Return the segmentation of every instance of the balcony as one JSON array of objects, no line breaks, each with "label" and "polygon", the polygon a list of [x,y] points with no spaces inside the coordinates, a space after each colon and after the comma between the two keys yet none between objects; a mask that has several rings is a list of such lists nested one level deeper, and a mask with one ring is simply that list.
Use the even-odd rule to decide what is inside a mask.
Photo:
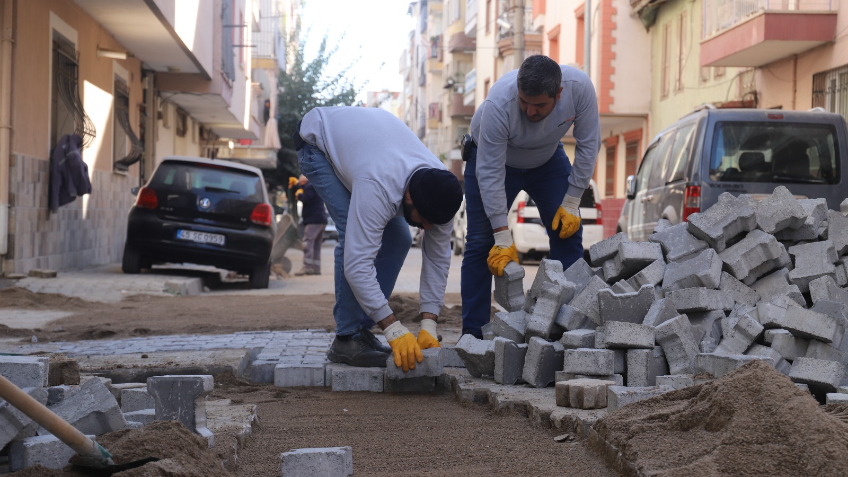
[{"label": "balcony", "polygon": [[700,66],[760,67],[781,59],[806,51],[831,41],[835,38],[838,8],[838,0],[705,0],[703,4],[703,37],[700,47]]},{"label": "balcony", "polygon": [[466,13],[465,34],[470,37],[476,38],[477,22],[477,0],[466,0]]},{"label": "balcony", "polygon": [[451,118],[462,117],[471,117],[474,113],[474,104],[468,105],[464,105],[464,95],[461,93],[451,93],[451,101],[448,108],[448,113]]},{"label": "balcony", "polygon": [[436,58],[431,58],[427,60],[427,72],[432,73],[441,72],[443,68],[443,63],[440,59]]},{"label": "balcony", "polygon": [[473,53],[476,49],[476,38],[467,36],[464,31],[461,31],[452,35],[451,36],[448,43],[448,50],[452,53]]},{"label": "balcony", "polygon": [[473,109],[475,106],[476,74],[476,68],[468,72],[465,76],[465,83],[464,92],[463,105],[472,107]]}]

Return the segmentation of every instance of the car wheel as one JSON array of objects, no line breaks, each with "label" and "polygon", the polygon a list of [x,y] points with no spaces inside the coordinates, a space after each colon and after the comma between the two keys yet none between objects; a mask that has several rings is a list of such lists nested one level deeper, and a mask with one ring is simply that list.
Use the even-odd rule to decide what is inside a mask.
[{"label": "car wheel", "polygon": [[524,264],[526,255],[525,253],[517,252],[518,263],[520,264]]},{"label": "car wheel", "polygon": [[249,275],[249,281],[251,289],[267,289],[269,285],[270,271],[270,263],[252,270]]},{"label": "car wheel", "polygon": [[122,271],[127,274],[136,274],[140,273],[143,260],[141,253],[135,248],[127,244],[126,243],[124,250],[122,260]]}]

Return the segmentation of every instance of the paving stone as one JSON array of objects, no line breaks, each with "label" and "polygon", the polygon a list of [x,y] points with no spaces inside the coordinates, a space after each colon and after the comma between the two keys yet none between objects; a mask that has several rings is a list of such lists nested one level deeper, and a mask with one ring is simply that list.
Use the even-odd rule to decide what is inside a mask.
[{"label": "paving stone", "polygon": [[592,276],[587,284],[583,289],[576,293],[571,302],[561,307],[555,319],[555,323],[566,330],[570,331],[576,329],[594,327],[589,322],[595,325],[601,324],[598,297],[599,291],[609,287],[604,281],[596,276]]},{"label": "paving stone", "polygon": [[614,353],[614,374],[622,374],[622,375],[626,373],[626,355],[627,349],[613,349]]},{"label": "paving stone", "polygon": [[731,295],[720,290],[716,290],[700,287],[694,287],[675,290],[668,295],[679,313],[698,312],[702,312],[716,310],[724,310],[731,311],[734,305],[734,301]]},{"label": "paving stone", "polygon": [[69,357],[58,355],[53,355],[49,358],[48,375],[48,386],[69,385],[80,385],[80,371],[78,362],[74,359]]},{"label": "paving stone", "polygon": [[801,199],[797,201],[802,208],[806,217],[803,225],[794,229],[790,228],[784,229],[774,234],[778,240],[795,242],[807,240],[817,240],[827,227],[827,201],[823,198],[817,199]]},{"label": "paving stone", "polygon": [[484,340],[493,340],[495,336],[494,332],[492,330],[492,323],[490,322],[481,327],[481,330],[483,337]]},{"label": "paving stone", "polygon": [[629,238],[625,233],[621,232],[594,244],[589,249],[589,253],[590,259],[593,264],[598,265],[616,256],[619,250],[619,245],[623,243],[629,243]]},{"label": "paving stone", "polygon": [[[62,401],[50,408],[54,413],[85,434],[100,435],[104,433],[126,429],[126,423],[116,399],[100,379],[90,379],[84,383],[74,392]],[[38,435],[50,434],[43,428],[38,428]]]},{"label": "paving stone", "polygon": [[351,447],[334,447],[330,448],[313,448],[295,449],[281,454],[282,472],[282,477],[316,477],[321,476],[344,477],[353,475],[353,459]]},{"label": "paving stone", "polygon": [[613,381],[600,380],[594,379],[573,379],[575,380],[557,382],[555,386],[555,398],[557,406],[574,408],[579,409],[601,409],[607,407],[607,394],[609,386],[616,385]]},{"label": "paving stone", "polygon": [[755,305],[760,299],[759,294],[751,288],[726,272],[722,272],[721,275],[719,289],[720,290],[728,294],[733,298],[734,302],[741,303],[751,306]]},{"label": "paving stone", "polygon": [[43,278],[57,278],[57,271],[49,269],[31,269],[28,273],[28,277]]},{"label": "paving stone", "polygon": [[848,394],[838,393],[826,393],[826,404],[836,403],[843,404],[848,403]]},{"label": "paving stone", "polygon": [[459,355],[454,346],[442,346],[443,352],[444,367],[455,367],[464,368],[465,364]]},{"label": "paving stone", "polygon": [[833,242],[837,255],[842,256],[848,254],[848,218],[836,211],[828,210],[828,217],[827,238]]},{"label": "paving stone", "polygon": [[583,329],[569,331],[564,333],[560,340],[560,342],[566,350],[567,349],[590,348],[594,346],[595,340],[595,330]]},{"label": "paving stone", "polygon": [[722,262],[717,253],[712,249],[707,249],[689,260],[667,264],[663,281],[663,291],[668,292],[678,289],[700,287],[715,289],[719,287],[722,267]]},{"label": "paving stone", "polygon": [[577,379],[592,379],[608,381],[612,381],[615,385],[624,386],[625,382],[623,374],[617,374],[598,376],[600,375],[589,375],[568,373],[564,371],[557,371],[555,374],[555,382],[567,381]]},{"label": "paving stone", "polygon": [[798,287],[789,283],[789,271],[786,267],[763,277],[751,285],[751,288],[759,294],[761,300],[766,301],[777,295],[784,295],[790,297],[800,305],[805,306],[807,305]]},{"label": "paving stone", "polygon": [[610,375],[614,374],[614,367],[615,353],[611,350],[581,348],[573,350],[564,350],[564,362],[563,371],[573,374],[596,375]]},{"label": "paving stone", "polygon": [[755,212],[758,227],[768,234],[774,234],[785,229],[797,229],[803,225],[807,217],[807,214],[799,202],[785,186],[777,186],[770,196],[762,200],[755,202]]},{"label": "paving stone", "polygon": [[829,361],[800,357],[793,361],[789,374],[790,378],[793,382],[807,384],[810,388],[812,392],[832,393],[841,385],[845,377],[845,366],[835,361]]},{"label": "paving stone", "polygon": [[790,262],[790,258],[784,246],[773,236],[760,230],[752,230],[742,240],[722,251],[719,256],[724,264],[723,269],[745,284],[750,285],[760,277],[767,274],[776,269],[786,267]]},{"label": "paving stone", "polygon": [[499,337],[494,339],[495,345],[495,357],[494,380],[500,384],[507,384],[512,385],[521,382],[527,351],[529,345],[525,343],[512,341]]},{"label": "paving stone", "polygon": [[696,356],[695,367],[696,373],[709,373],[718,378],[730,373],[742,366],[752,361],[764,361],[773,366],[774,362],[771,358],[763,356],[756,356],[740,354],[724,354],[702,353]]},{"label": "paving stone", "polygon": [[652,349],[631,349],[627,350],[627,387],[639,387],[656,386],[656,376],[667,375],[669,372],[668,365],[661,347],[657,346]]},{"label": "paving stone", "polygon": [[631,277],[626,282],[633,291],[638,291],[642,286],[651,285],[657,288],[662,281],[664,276],[666,264],[662,259],[660,259],[653,262]]},{"label": "paving stone", "polygon": [[530,302],[530,306],[534,305],[541,292],[545,283],[550,283],[562,286],[563,295],[560,302],[565,302],[570,301],[573,296],[575,289],[575,284],[567,281],[563,272],[561,261],[555,260],[543,259],[540,264],[530,290],[528,292],[528,298],[525,298],[525,311],[528,311],[528,299]]},{"label": "paving stone", "polygon": [[48,383],[48,358],[44,358],[24,356],[0,356],[0,374],[20,388],[39,387],[46,387]]},{"label": "paving stone", "polygon": [[245,371],[244,376],[252,383],[273,383],[274,381],[275,367],[281,363],[277,360],[260,360],[258,359],[249,364]]},{"label": "paving stone", "polygon": [[680,316],[670,298],[661,298],[661,299],[654,301],[644,318],[642,324],[656,327],[668,320]]},{"label": "paving stone", "polygon": [[[655,342],[655,332],[653,327],[640,324],[621,321],[611,321],[596,330],[596,347],[608,349],[653,349]],[[602,336],[602,342],[598,344],[598,336]]]},{"label": "paving stone", "polygon": [[555,381],[555,372],[563,369],[564,355],[564,350],[562,346],[559,342],[550,342],[538,337],[534,337],[529,340],[522,375],[522,379],[530,385],[537,388],[541,388],[547,386]]},{"label": "paving stone", "polygon": [[725,317],[724,312],[720,310],[715,310],[704,312],[692,312],[686,313],[692,327],[692,332],[695,340],[699,345],[701,352],[712,352],[716,349],[722,338],[721,320]]},{"label": "paving stone", "polygon": [[635,293],[637,290],[630,285],[627,280],[620,280],[616,282],[611,286],[611,291],[617,294]]},{"label": "paving stone", "polygon": [[[156,420],[177,420],[181,422],[189,429],[207,440],[210,448],[214,446],[214,436],[208,429],[206,425],[206,397],[214,389],[214,381],[212,375],[192,375],[170,376],[154,376],[147,379],[148,391],[155,401]],[[323,382],[323,373],[320,378]]]},{"label": "paving stone", "polygon": [[480,340],[469,334],[462,336],[455,346],[456,351],[465,364],[466,369],[473,377],[490,376],[494,375],[495,358],[494,341],[484,340]]},{"label": "paving stone", "polygon": [[515,311],[523,309],[525,296],[524,295],[523,280],[525,273],[524,269],[517,262],[509,262],[504,268],[503,275],[499,277],[495,276],[494,279],[495,284],[494,295],[496,302],[508,311]]},{"label": "paving stone", "polygon": [[585,260],[581,257],[567,269],[563,273],[567,282],[575,284],[575,293],[576,293],[583,289],[590,281],[592,277],[597,275]]},{"label": "paving stone", "polygon": [[331,389],[335,392],[384,392],[384,377],[387,373],[385,368],[372,368],[347,366],[345,367],[336,367],[332,369]]},{"label": "paving stone", "polygon": [[763,337],[763,341],[765,345],[770,346],[772,343],[775,336],[782,333],[790,333],[786,330],[778,329],[765,329]]},{"label": "paving stone", "polygon": [[708,244],[692,235],[688,232],[689,222],[682,222],[659,231],[655,230],[655,232],[649,237],[649,241],[660,244],[665,255],[665,260],[669,262],[678,262],[688,260],[707,248]]},{"label": "paving stone", "polygon": [[563,302],[563,286],[552,282],[545,282],[541,285],[541,289],[538,294],[532,314],[527,317],[526,326],[524,333],[524,339],[529,342],[530,337],[540,337],[546,339],[558,339],[558,336],[554,336],[556,333],[561,332],[555,323],[556,317],[562,306]]},{"label": "paving stone", "polygon": [[692,386],[706,383],[711,381],[714,379],[696,378],[690,374],[682,374],[678,375],[674,375],[656,376],[656,382],[658,386],[666,386],[676,390]]},{"label": "paving stone", "polygon": [[757,344],[753,344],[746,353],[748,355],[768,358],[772,360],[772,364],[775,369],[783,374],[789,375],[790,364],[781,356],[779,352],[769,347]]},{"label": "paving stone", "polygon": [[386,372],[387,379],[404,379],[420,377],[436,377],[443,374],[444,363],[442,357],[442,352],[441,348],[422,349],[423,361],[415,364],[415,369],[411,369],[405,373],[401,367],[395,366],[394,360],[391,356],[387,359]]},{"label": "paving stone", "polygon": [[72,393],[70,386],[64,385],[60,385],[58,386],[52,386],[47,389],[48,397],[46,405],[49,407],[59,403]]},{"label": "paving stone", "polygon": [[803,292],[809,291],[809,284],[814,280],[825,276],[829,276],[835,279],[836,273],[835,263],[838,258],[832,240],[826,240],[824,241],[816,242],[794,246],[789,248],[789,253],[794,256],[794,269],[790,271],[788,276],[791,283],[797,286]]},{"label": "paving stone", "polygon": [[106,386],[116,399],[120,407],[121,404],[121,392],[125,389],[146,389],[146,383],[110,383]]},{"label": "paving stone", "polygon": [[661,395],[667,392],[673,391],[673,389],[665,386],[637,387],[609,386],[607,398],[607,408],[609,412],[615,411],[626,405]]},{"label": "paving stone", "polygon": [[438,377],[422,377],[399,380],[385,380],[383,389],[385,393],[392,393],[396,394],[409,393],[433,393],[445,389],[445,375]]},{"label": "paving stone", "polygon": [[274,374],[274,385],[278,387],[295,387],[324,386],[324,365],[317,363],[313,364],[299,363],[294,364],[284,363],[280,363],[275,367]]},{"label": "paving stone", "polygon": [[840,212],[844,215],[848,216],[848,198],[845,198],[840,204]]},{"label": "paving stone", "polygon": [[692,331],[692,327],[686,315],[681,315],[655,327],[656,341],[662,348],[667,360],[671,374],[694,374],[694,366],[695,358],[699,352],[699,348]]},{"label": "paving stone", "polygon": [[787,309],[783,322],[781,324],[783,328],[788,330],[797,337],[809,339],[816,339],[828,343],[834,343],[835,346],[839,346],[845,333],[845,322],[834,317],[796,306],[792,306]]},{"label": "paving stone", "polygon": [[809,345],[806,353],[804,357],[822,360],[840,362],[843,366],[848,364],[848,354],[828,344],[813,339],[809,341]]},{"label": "paving stone", "polygon": [[655,300],[656,296],[653,285],[646,285],[640,288],[638,292],[631,293],[617,294],[610,289],[603,289],[599,291],[597,296],[599,307],[599,315],[602,323],[613,321],[623,321],[641,324],[652,305]]},{"label": "paving stone", "polygon": [[844,303],[848,303],[848,291],[838,286],[832,277],[828,276],[824,276],[810,282],[809,285],[810,296],[814,304],[821,300],[839,301]]},{"label": "paving stone", "polygon": [[714,352],[715,354],[732,355],[742,355],[762,334],[764,330],[763,325],[749,314],[744,314],[738,321],[728,334],[726,334]]},{"label": "paving stone", "polygon": [[662,250],[659,244],[648,242],[624,242],[619,245],[618,253],[613,258],[606,261],[603,265],[604,278],[608,283],[612,283],[621,279],[627,279],[631,277],[654,262],[663,259]]},{"label": "paving stone", "polygon": [[[36,425],[31,419],[6,401],[0,398],[0,450],[15,438],[19,438],[20,433],[26,428]],[[36,387],[23,388],[22,390],[41,404],[47,404],[48,392],[40,386]]]},{"label": "paving stone", "polygon": [[155,409],[155,400],[148,392],[146,386],[143,388],[137,388],[123,389],[121,392],[121,402],[120,400],[121,411],[125,413],[130,412],[148,409]]},{"label": "paving stone", "polygon": [[718,197],[717,203],[704,212],[691,214],[687,219],[689,224],[688,231],[697,238],[706,242],[715,252],[720,252],[727,248],[728,243],[741,234],[749,232],[757,226],[755,212],[748,199],[735,197],[729,193],[725,192]]},{"label": "paving stone", "polygon": [[156,420],[155,417],[155,409],[145,409],[141,410],[129,412],[125,412],[124,416],[127,421],[137,422],[143,425],[147,425]]},{"label": "paving stone", "polygon": [[[47,469],[59,470],[67,466],[70,458],[77,453],[53,435],[29,437],[21,440],[12,441],[9,451],[9,470],[14,472],[38,465]],[[90,440],[96,436],[86,435]]]},{"label": "paving stone", "polygon": [[772,339],[771,348],[775,350],[785,359],[789,361],[793,361],[799,357],[805,357],[809,346],[810,340],[795,337],[792,333],[787,330],[777,330]]}]

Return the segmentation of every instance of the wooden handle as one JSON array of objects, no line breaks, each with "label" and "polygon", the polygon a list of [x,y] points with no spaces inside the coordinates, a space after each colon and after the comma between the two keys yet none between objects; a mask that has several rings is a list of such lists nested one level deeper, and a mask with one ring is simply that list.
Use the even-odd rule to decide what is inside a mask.
[{"label": "wooden handle", "polygon": [[23,391],[7,379],[0,375],[0,397],[28,416],[82,456],[92,455],[95,449],[93,441],[53,412]]}]

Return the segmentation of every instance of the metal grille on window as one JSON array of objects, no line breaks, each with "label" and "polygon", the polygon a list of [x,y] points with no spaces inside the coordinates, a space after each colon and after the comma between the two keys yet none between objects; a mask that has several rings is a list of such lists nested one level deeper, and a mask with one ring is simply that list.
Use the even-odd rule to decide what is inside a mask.
[{"label": "metal grille on window", "polygon": [[54,74],[56,101],[55,110],[54,139],[52,143],[56,144],[63,134],[75,133],[82,138],[82,149],[86,148],[92,144],[96,134],[95,126],[84,110],[79,94],[78,75],[78,54],[73,43],[57,35],[53,42],[54,52]]},{"label": "metal grille on window", "polygon": [[120,171],[127,171],[128,167],[141,159],[143,152],[143,145],[139,138],[134,133],[130,124],[129,113],[129,93],[127,85],[123,80],[115,80],[115,119],[114,154],[115,159],[114,168]]},{"label": "metal grille on window", "polygon": [[812,107],[820,107],[829,112],[837,113],[848,119],[848,64],[837,68],[816,74],[813,77]]}]

